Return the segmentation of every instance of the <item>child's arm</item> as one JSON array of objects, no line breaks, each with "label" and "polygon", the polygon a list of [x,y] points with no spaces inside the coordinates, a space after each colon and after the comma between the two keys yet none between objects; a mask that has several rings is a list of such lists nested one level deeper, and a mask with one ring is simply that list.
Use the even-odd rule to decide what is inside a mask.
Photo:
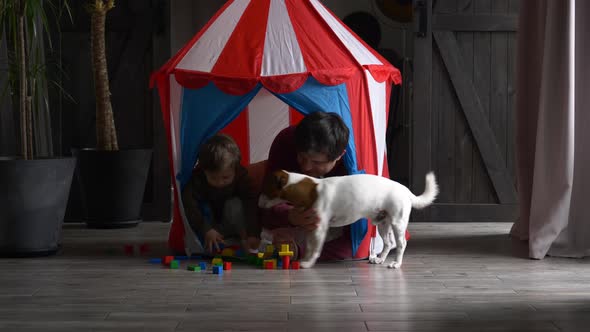
[{"label": "child's arm", "polygon": [[209,223],[205,222],[204,218],[198,205],[194,190],[195,190],[193,183],[191,179],[182,192],[182,200],[185,212],[188,222],[193,229],[199,236],[203,237],[212,227]]}]

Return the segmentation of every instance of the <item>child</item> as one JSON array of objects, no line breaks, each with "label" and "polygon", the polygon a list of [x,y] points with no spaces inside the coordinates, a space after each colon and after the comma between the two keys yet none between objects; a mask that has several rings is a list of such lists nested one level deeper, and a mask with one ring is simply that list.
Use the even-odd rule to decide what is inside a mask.
[{"label": "child", "polygon": [[220,250],[220,244],[225,244],[229,238],[239,238],[245,250],[258,248],[260,232],[257,215],[257,194],[253,187],[252,180],[247,173],[246,169],[240,164],[241,154],[237,144],[227,135],[219,134],[212,137],[201,146],[197,164],[189,181],[182,192],[182,199],[187,219],[193,230],[204,245],[205,250],[211,253]]}]

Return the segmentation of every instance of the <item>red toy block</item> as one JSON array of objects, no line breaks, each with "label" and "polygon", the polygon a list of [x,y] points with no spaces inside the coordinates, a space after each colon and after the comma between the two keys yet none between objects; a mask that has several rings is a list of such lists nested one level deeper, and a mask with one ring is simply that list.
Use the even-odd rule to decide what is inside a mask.
[{"label": "red toy block", "polygon": [[150,250],[149,245],[144,243],[139,246],[139,250],[140,254],[147,254]]},{"label": "red toy block", "polygon": [[165,256],[163,260],[163,264],[167,266],[169,266],[172,261],[174,260],[174,256]]},{"label": "red toy block", "polygon": [[299,270],[300,269],[300,265],[299,261],[295,261],[291,263],[291,269],[295,270]]},{"label": "red toy block", "polygon": [[290,263],[290,256],[289,256],[285,255],[287,256],[282,256],[282,268],[285,269],[289,269]]},{"label": "red toy block", "polygon": [[264,268],[267,269],[272,269],[270,270],[274,269],[274,265],[272,261],[266,261],[265,264]]},{"label": "red toy block", "polygon": [[224,262],[223,265],[223,269],[226,270],[231,270],[232,266],[232,263],[230,262]]},{"label": "red toy block", "polygon": [[125,245],[124,246],[124,250],[126,255],[130,255],[130,256],[134,254],[134,246],[131,244],[127,244]]}]

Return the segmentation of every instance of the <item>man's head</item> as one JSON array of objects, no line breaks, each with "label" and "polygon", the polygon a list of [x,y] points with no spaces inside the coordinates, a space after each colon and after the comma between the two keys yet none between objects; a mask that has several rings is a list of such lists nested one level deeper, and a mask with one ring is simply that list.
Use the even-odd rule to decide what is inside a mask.
[{"label": "man's head", "polygon": [[199,165],[205,174],[209,185],[218,188],[222,188],[232,184],[235,176],[236,167],[240,164],[241,154],[239,148],[232,138],[226,135],[221,134],[217,134],[205,142],[201,147],[199,155]]},{"label": "man's head", "polygon": [[297,152],[297,160],[302,172],[307,175],[315,177],[322,177],[331,171],[343,155],[347,146],[349,137],[349,130],[340,116],[335,113],[315,112],[306,116],[298,125],[295,130],[295,141]]}]

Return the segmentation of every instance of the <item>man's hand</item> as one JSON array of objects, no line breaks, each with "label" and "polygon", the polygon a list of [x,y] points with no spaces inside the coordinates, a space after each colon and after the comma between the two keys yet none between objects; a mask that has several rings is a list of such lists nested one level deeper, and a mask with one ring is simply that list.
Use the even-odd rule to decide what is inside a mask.
[{"label": "man's hand", "polygon": [[213,252],[214,247],[218,252],[220,250],[219,243],[224,243],[222,235],[214,229],[212,227],[205,235],[205,247],[209,252]]},{"label": "man's hand", "polygon": [[298,208],[294,208],[288,211],[288,220],[291,225],[298,226],[304,228],[307,232],[316,229],[319,225],[319,217],[316,210],[312,208],[305,210]]}]

